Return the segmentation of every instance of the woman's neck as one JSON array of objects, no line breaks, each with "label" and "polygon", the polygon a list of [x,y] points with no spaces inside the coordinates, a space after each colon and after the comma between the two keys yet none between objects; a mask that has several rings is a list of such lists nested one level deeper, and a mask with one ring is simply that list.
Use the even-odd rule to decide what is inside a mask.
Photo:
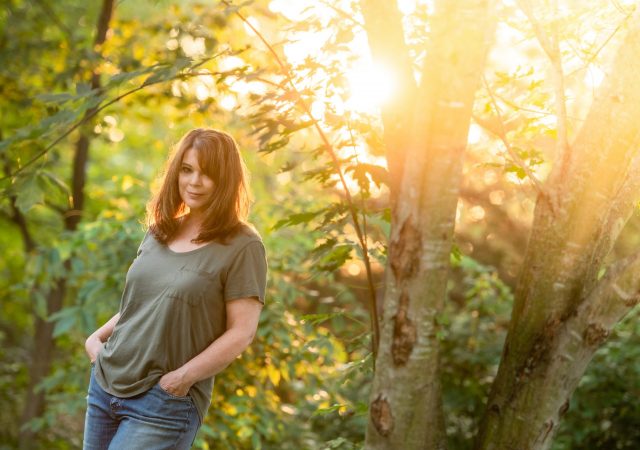
[{"label": "woman's neck", "polygon": [[201,227],[204,221],[204,217],[200,215],[191,212],[181,217],[182,219],[181,228],[184,230],[190,230],[198,234]]}]

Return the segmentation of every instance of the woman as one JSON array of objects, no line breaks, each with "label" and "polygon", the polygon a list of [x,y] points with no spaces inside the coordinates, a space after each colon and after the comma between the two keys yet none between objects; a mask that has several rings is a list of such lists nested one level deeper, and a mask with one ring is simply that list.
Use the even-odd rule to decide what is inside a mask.
[{"label": "woman", "polygon": [[185,135],[169,160],[161,189],[148,205],[147,222],[149,228],[128,271],[119,312],[87,339],[85,346],[92,365],[84,437],[84,449],[184,449],[190,447],[210,404],[214,376],[234,360],[252,341],[264,301],[267,268],[265,250],[259,235],[246,221],[248,210],[246,171],[235,141],[226,133],[211,129],[195,129]]}]

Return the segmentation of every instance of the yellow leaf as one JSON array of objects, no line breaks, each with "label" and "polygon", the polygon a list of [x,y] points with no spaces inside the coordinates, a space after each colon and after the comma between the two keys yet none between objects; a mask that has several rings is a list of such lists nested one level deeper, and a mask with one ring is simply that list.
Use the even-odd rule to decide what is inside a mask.
[{"label": "yellow leaf", "polygon": [[267,373],[269,378],[276,387],[279,383],[281,375],[279,370],[270,364],[267,368]]},{"label": "yellow leaf", "polygon": [[122,191],[126,191],[132,187],[134,183],[134,179],[130,176],[128,175],[124,175],[122,181]]},{"label": "yellow leaf", "polygon": [[253,398],[254,397],[255,397],[257,393],[257,389],[253,386],[246,386],[245,388],[245,392],[246,390],[248,396]]},{"label": "yellow leaf", "polygon": [[282,363],[281,361],[280,372],[281,374],[283,379],[287,382],[290,382],[290,377],[288,372],[286,363],[283,361]]},{"label": "yellow leaf", "polygon": [[227,414],[231,416],[235,416],[237,413],[237,409],[232,404],[226,403],[223,407],[224,412]]}]

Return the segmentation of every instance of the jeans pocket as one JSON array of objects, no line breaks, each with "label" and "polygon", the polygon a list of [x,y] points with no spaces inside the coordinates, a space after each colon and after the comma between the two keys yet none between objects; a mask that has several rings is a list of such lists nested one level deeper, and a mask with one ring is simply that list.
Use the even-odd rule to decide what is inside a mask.
[{"label": "jeans pocket", "polygon": [[188,394],[184,396],[177,396],[167,391],[160,386],[159,381],[156,385],[157,389],[168,398],[173,399],[184,401],[191,401],[191,397]]}]

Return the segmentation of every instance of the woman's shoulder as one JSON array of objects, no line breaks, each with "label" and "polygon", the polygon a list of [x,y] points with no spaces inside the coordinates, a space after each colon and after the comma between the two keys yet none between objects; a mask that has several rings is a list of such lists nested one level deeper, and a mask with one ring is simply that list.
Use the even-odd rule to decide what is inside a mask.
[{"label": "woman's shoulder", "polygon": [[242,246],[254,241],[262,242],[262,237],[253,224],[247,222],[243,222],[234,236],[232,240],[235,245]]}]

